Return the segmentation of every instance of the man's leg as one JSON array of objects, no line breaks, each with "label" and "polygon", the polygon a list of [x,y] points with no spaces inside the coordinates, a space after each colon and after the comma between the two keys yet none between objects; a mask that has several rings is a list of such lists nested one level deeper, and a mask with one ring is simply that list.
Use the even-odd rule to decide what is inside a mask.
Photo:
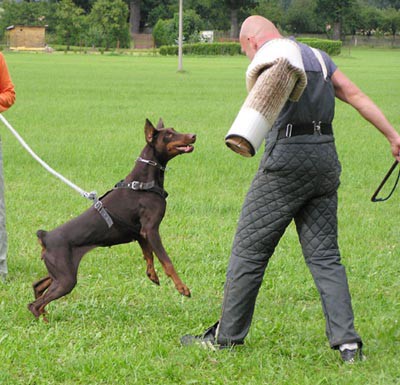
[{"label": "man's leg", "polygon": [[1,142],[0,138],[0,279],[3,280],[6,278],[8,272],[7,267],[7,263],[6,259],[7,255],[7,239],[5,219],[5,211],[4,190],[3,167],[2,155]]},{"label": "man's leg", "polygon": [[328,196],[324,195],[313,199],[296,214],[295,220],[305,260],[310,270],[320,295],[326,322],[326,332],[331,348],[337,348],[342,344],[355,342],[361,344],[361,338],[356,332],[354,326],[354,319],[348,283],[345,269],[341,262],[340,254],[337,241],[337,194],[335,192]]},{"label": "man's leg", "polygon": [[248,333],[252,319],[256,300],[266,267],[279,241],[293,217],[293,212],[296,212],[296,202],[300,204],[292,194],[283,194],[281,190],[288,188],[288,180],[272,172],[259,172],[253,182],[244,203],[234,241],[225,284],[221,318],[217,331],[217,342],[222,345],[242,344]]}]

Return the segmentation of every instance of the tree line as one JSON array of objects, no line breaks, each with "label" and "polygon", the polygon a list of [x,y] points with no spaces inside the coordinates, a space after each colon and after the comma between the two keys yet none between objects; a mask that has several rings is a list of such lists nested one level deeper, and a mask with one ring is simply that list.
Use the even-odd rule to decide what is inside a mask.
[{"label": "tree line", "polygon": [[[358,33],[369,34],[389,34],[395,37],[400,29],[400,0],[222,0],[183,0],[184,16],[183,20],[184,38],[185,42],[193,42],[199,39],[199,31],[204,30],[225,31],[227,37],[233,39],[238,38],[240,23],[250,14],[261,14],[273,21],[284,33],[291,34],[318,33],[334,39],[339,39],[346,35]],[[6,28],[12,25],[46,26],[49,41],[54,44],[92,46],[109,48],[130,46],[133,33],[152,33],[155,29],[160,45],[166,40],[172,42],[176,41],[179,4],[179,0],[2,0],[0,4],[0,35],[4,35]]]}]

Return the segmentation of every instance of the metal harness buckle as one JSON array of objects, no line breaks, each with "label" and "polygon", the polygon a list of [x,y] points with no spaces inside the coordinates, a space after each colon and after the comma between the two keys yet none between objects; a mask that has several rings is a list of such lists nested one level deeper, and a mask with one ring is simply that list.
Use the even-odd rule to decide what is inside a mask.
[{"label": "metal harness buckle", "polygon": [[322,135],[321,128],[321,121],[318,122],[314,121],[312,122],[314,126],[314,134]]},{"label": "metal harness buckle", "polygon": [[113,221],[111,217],[107,211],[103,206],[102,202],[99,200],[97,200],[93,205],[94,207],[102,217],[104,219],[107,224],[108,228],[111,228],[113,224]]},{"label": "metal harness buckle", "polygon": [[162,171],[166,171],[167,169],[167,167],[165,167],[152,160],[142,159],[144,158],[138,157],[136,160],[144,163],[158,168]]},{"label": "metal harness buckle", "polygon": [[292,131],[293,125],[289,123],[288,125],[287,123],[286,130],[286,137],[288,138],[292,136]]},{"label": "metal harness buckle", "polygon": [[135,190],[140,190],[141,188],[141,182],[137,181],[132,181],[131,184],[130,183],[132,189]]},{"label": "metal harness buckle", "polygon": [[99,200],[97,200],[94,204],[94,208],[98,211],[100,211],[103,207],[103,205],[101,201]]}]

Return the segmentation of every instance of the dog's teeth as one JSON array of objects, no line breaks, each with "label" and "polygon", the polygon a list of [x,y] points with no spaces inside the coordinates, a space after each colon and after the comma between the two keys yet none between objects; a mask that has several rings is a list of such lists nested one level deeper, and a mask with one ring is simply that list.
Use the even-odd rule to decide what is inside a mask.
[{"label": "dog's teeth", "polygon": [[176,149],[182,152],[187,153],[192,151],[193,149],[194,148],[190,145],[186,145],[184,146],[177,146]]}]

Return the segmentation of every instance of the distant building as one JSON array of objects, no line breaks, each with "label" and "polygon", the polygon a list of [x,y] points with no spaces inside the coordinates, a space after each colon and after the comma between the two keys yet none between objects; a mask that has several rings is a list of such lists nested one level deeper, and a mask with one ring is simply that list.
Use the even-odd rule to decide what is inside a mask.
[{"label": "distant building", "polygon": [[201,31],[200,34],[200,41],[202,42],[213,43],[214,41],[214,31],[210,30],[205,30],[207,31]]},{"label": "distant building", "polygon": [[13,25],[8,27],[7,28],[7,44],[10,49],[19,50],[44,50],[46,45],[45,40],[45,27],[39,26],[29,26]]}]

